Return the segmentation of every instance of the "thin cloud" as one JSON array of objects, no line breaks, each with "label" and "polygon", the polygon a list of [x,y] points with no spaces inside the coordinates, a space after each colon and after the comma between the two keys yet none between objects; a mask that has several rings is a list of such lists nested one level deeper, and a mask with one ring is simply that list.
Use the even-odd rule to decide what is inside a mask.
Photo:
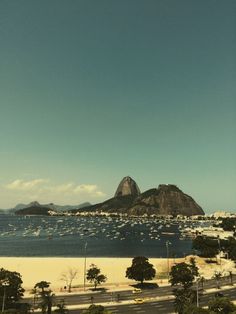
[{"label": "thin cloud", "polygon": [[39,198],[47,196],[47,198],[56,199],[59,197],[79,197],[104,197],[106,194],[99,190],[98,186],[94,184],[80,184],[80,185],[73,183],[69,182],[61,184],[56,184],[58,185],[53,184],[48,180],[43,179],[36,179],[25,181],[27,180],[17,179],[5,185],[5,189],[16,192],[20,192],[24,191],[26,196],[31,198],[33,194]]},{"label": "thin cloud", "polygon": [[10,183],[5,186],[7,189],[11,190],[28,191],[40,186],[43,182],[44,183],[48,181],[44,179],[36,179],[28,181],[24,181],[24,180],[17,179]]},{"label": "thin cloud", "polygon": [[74,188],[74,192],[79,194],[82,193],[88,193],[90,194],[96,192],[98,188],[96,185],[84,184],[80,185],[79,185]]}]

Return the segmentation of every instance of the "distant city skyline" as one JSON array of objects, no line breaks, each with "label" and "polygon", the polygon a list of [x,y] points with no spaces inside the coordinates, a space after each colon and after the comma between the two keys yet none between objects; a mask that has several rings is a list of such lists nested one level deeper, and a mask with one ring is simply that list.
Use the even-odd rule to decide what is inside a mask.
[{"label": "distant city skyline", "polygon": [[120,181],[124,176],[130,176],[136,181],[142,192],[163,183],[175,184],[185,193],[191,195],[206,212],[220,210],[231,211],[236,210],[236,147],[235,143],[236,129],[236,60],[235,1],[203,0],[147,0],[106,0],[94,1],[33,0],[11,1],[2,0],[0,4],[0,144],[0,208],[12,208],[18,203],[38,202],[61,204],[98,203],[113,196]]}]

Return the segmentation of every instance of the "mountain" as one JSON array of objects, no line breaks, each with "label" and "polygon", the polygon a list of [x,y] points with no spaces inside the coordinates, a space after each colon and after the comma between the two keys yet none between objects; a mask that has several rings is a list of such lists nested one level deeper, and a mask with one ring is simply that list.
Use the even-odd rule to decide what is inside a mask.
[{"label": "mountain", "polygon": [[19,210],[28,208],[32,207],[39,208],[46,208],[55,211],[67,211],[75,209],[79,209],[87,206],[91,206],[92,205],[88,202],[83,203],[79,205],[56,205],[52,203],[46,204],[40,204],[39,202],[35,201],[32,202],[28,204],[18,204],[13,208],[9,210],[6,211],[13,213],[14,213]]},{"label": "mountain", "polygon": [[46,207],[41,206],[37,206],[31,205],[33,206],[30,206],[26,208],[20,209],[16,211],[15,212],[16,215],[42,215],[46,216],[44,215],[49,215],[49,213],[50,209]]},{"label": "mountain", "polygon": [[153,188],[141,193],[137,184],[131,177],[127,176],[122,179],[117,188],[114,197],[111,198],[101,203],[93,205],[89,203],[84,203],[76,206],[72,205],[68,205],[62,206],[53,204],[53,203],[42,205],[35,201],[27,205],[23,204],[18,204],[12,211],[18,214],[40,214],[47,215],[49,210],[58,211],[69,211],[74,213],[78,212],[87,211],[95,212],[96,211],[114,213],[125,213],[129,215],[145,215],[143,214],[152,215],[171,215],[175,216],[180,215],[188,216],[197,215],[204,215],[203,209],[197,204],[193,198],[182,191],[175,185],[171,184],[160,184],[157,188]]},{"label": "mountain", "polygon": [[152,214],[159,215],[171,215],[175,216],[180,215],[190,216],[195,215],[204,215],[203,209],[196,203],[192,197],[182,192],[176,185],[168,184],[162,184],[157,187],[159,188],[154,188],[141,193],[135,181],[129,177],[125,177],[120,183],[113,198],[106,200],[105,202],[82,208],[81,211],[100,211],[107,212],[126,213],[129,215],[145,215],[143,214],[152,215]]},{"label": "mountain", "polygon": [[[96,204],[91,206],[87,206],[83,208],[80,209],[80,211],[93,211],[114,212],[125,212],[133,203],[136,198],[136,197],[140,195],[140,190],[137,184],[131,177],[127,176],[126,176],[120,182],[113,198],[109,199],[102,203]],[[72,212],[77,212],[77,210],[73,210]]]},{"label": "mountain", "polygon": [[105,201],[101,203],[96,204],[91,206],[84,207],[79,210],[73,210],[71,211],[75,213],[78,212],[87,211],[94,212],[92,211],[109,212],[117,212],[124,213],[128,210],[127,209],[131,207],[136,197],[131,195],[123,195],[125,196],[120,196],[114,197]]},{"label": "mountain", "polygon": [[124,177],[118,186],[114,197],[124,196],[129,195],[136,196],[140,195],[140,190],[137,184],[131,177],[127,176],[128,177]]},{"label": "mountain", "polygon": [[203,209],[196,203],[192,197],[182,192],[176,185],[168,184],[162,184],[157,188],[151,189],[143,193],[138,197],[135,200],[132,205],[128,210],[129,214],[139,215],[146,214],[169,215],[177,216],[178,215],[190,216],[195,215],[204,215]]},{"label": "mountain", "polygon": [[28,204],[21,204],[23,203],[17,204],[13,209],[12,207],[11,211],[15,212],[13,211],[19,210],[25,208],[27,208],[33,206],[39,207],[41,206],[40,203],[36,202],[38,201],[34,201]]}]

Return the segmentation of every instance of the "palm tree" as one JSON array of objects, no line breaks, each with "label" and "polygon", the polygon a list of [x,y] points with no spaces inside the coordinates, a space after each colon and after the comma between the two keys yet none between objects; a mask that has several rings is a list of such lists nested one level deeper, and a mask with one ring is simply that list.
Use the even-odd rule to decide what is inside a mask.
[{"label": "palm tree", "polygon": [[[41,307],[42,311],[43,314],[47,314],[45,313],[51,314],[52,302],[54,296],[51,291],[49,287],[50,286],[50,282],[45,281],[41,281],[37,283],[36,283],[32,292],[34,295],[34,307],[35,305],[36,298],[40,297],[39,298],[40,300],[39,307]],[[48,290],[45,290],[46,289]]]},{"label": "palm tree", "polygon": [[61,302],[57,304],[57,310],[56,308],[54,312],[60,314],[67,314],[69,312],[66,308],[66,306],[63,298],[62,300],[60,300]]},{"label": "palm tree", "polygon": [[46,291],[43,293],[41,293],[41,302],[40,306],[42,310],[42,313],[44,314],[48,313],[46,314],[51,314],[52,310],[52,306],[54,302],[54,297],[55,295],[50,291]]},{"label": "palm tree", "polygon": [[230,284],[233,285],[233,272],[231,271],[229,271]]},{"label": "palm tree", "polygon": [[215,272],[214,276],[212,278],[216,280],[217,288],[220,289],[220,280],[222,276],[221,272]]},{"label": "palm tree", "polygon": [[201,285],[202,290],[204,290],[204,286],[205,278],[204,276],[201,276],[199,281]]},{"label": "palm tree", "polygon": [[36,283],[34,287],[34,289],[41,289],[41,292],[44,293],[45,289],[48,288],[49,288],[50,284],[51,283],[46,281],[42,281],[37,283]]}]

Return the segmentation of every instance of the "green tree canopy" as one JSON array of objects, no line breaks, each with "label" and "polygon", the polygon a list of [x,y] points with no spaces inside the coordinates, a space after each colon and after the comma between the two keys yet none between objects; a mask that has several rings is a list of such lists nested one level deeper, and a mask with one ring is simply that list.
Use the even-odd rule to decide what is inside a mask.
[{"label": "green tree canopy", "polygon": [[193,241],[192,248],[198,251],[200,256],[204,257],[211,258],[215,257],[218,253],[219,251],[219,247],[218,242],[216,239],[212,239],[207,237],[199,236],[197,236]]},{"label": "green tree canopy", "polygon": [[[46,314],[51,314],[53,302],[54,302],[54,296],[55,296],[52,292],[50,288],[50,282],[45,281],[41,281],[37,283],[36,283],[34,287],[34,293],[40,297],[40,302],[39,306],[41,307],[42,311],[43,314],[48,313]],[[37,290],[39,289],[40,291]]]},{"label": "green tree canopy", "polygon": [[94,284],[94,288],[96,289],[98,285],[106,281],[107,279],[105,275],[101,274],[101,272],[99,268],[97,268],[97,266],[91,263],[90,268],[87,272],[87,276],[86,277],[88,281]]},{"label": "green tree canopy", "polygon": [[223,251],[228,253],[229,258],[234,259],[232,260],[236,260],[236,239],[234,237],[230,237],[230,238],[222,240],[220,240],[220,244]]},{"label": "green tree canopy", "polygon": [[174,303],[175,311],[180,314],[183,314],[185,309],[189,307],[190,305],[195,304],[196,304],[196,292],[192,290],[187,288],[182,288],[184,289],[174,289],[173,292],[175,299]]},{"label": "green tree canopy", "polygon": [[34,287],[36,289],[41,289],[42,294],[45,290],[46,289],[48,289],[50,285],[50,282],[45,281],[41,281],[37,283],[36,283]]},{"label": "green tree canopy", "polygon": [[[13,271],[9,271],[1,267],[0,272],[0,299],[1,305],[3,300],[4,291],[5,289],[5,297],[6,295],[5,301],[6,307],[9,305],[14,303],[18,301],[22,298],[24,291],[22,287],[22,283],[21,275],[17,272]],[[3,285],[6,283],[6,286]]]},{"label": "green tree canopy", "polygon": [[222,218],[222,221],[220,225],[225,231],[235,231],[236,227],[236,218],[232,217],[233,218],[227,217],[226,218]]},{"label": "green tree canopy", "polygon": [[170,282],[172,286],[179,285],[183,286],[186,289],[192,286],[195,276],[198,275],[198,269],[196,265],[194,264],[188,264],[184,262],[172,266],[170,273]]},{"label": "green tree canopy", "polygon": [[66,307],[64,299],[63,299],[59,301],[61,302],[56,304],[57,308],[53,311],[56,313],[59,314],[68,314],[69,312],[69,311]]},{"label": "green tree canopy", "polygon": [[91,305],[88,309],[83,312],[83,314],[109,314],[109,312],[101,305],[93,305],[95,304]]},{"label": "green tree canopy", "polygon": [[50,291],[43,291],[45,292],[41,294],[41,301],[40,306],[42,310],[42,312],[43,314],[48,313],[46,314],[51,314],[52,310],[53,302],[54,304],[54,299],[55,295]]},{"label": "green tree canopy", "polygon": [[236,307],[228,298],[224,297],[218,297],[209,301],[208,306],[210,311],[211,311],[215,314],[221,313],[222,314],[228,314],[233,313],[236,311]]},{"label": "green tree canopy", "polygon": [[156,273],[156,271],[153,266],[153,265],[149,263],[148,258],[141,256],[137,256],[139,257],[134,257],[132,261],[132,265],[126,269],[126,277],[133,280],[140,281],[142,285],[144,281],[145,280],[151,280],[155,277]]},{"label": "green tree canopy", "polygon": [[215,279],[217,286],[218,289],[220,289],[220,281],[222,277],[222,273],[220,272],[215,272],[212,278],[213,279]]}]

